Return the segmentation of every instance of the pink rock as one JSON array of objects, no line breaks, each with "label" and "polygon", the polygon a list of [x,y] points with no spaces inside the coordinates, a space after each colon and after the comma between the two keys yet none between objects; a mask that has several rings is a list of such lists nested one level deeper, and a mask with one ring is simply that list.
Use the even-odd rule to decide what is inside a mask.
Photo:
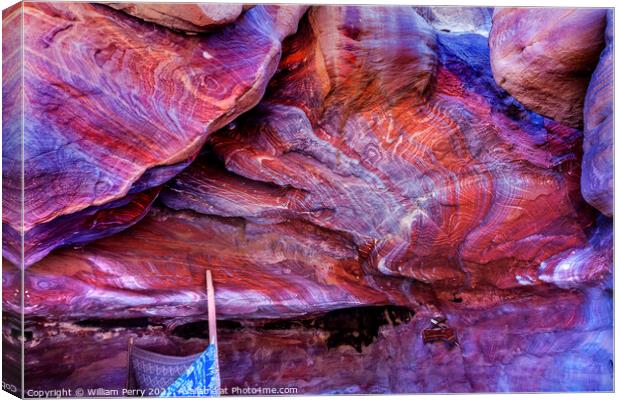
[{"label": "pink rock", "polygon": [[234,22],[239,16],[243,10],[243,4],[226,4],[206,3],[200,4],[150,3],[105,3],[106,5],[134,16],[143,20],[148,21],[170,28],[191,32],[203,32],[211,30],[214,28]]},{"label": "pink rock", "polygon": [[[120,389],[125,385],[128,336],[135,335],[142,346],[167,354],[192,354],[205,348],[205,269],[214,271],[223,386],[297,387],[297,394],[613,390],[613,223],[586,203],[581,194],[581,131],[529,111],[494,83],[486,37],[477,34],[436,32],[410,7],[313,7],[300,21],[298,33],[284,40],[277,67],[283,32],[294,32],[303,9],[259,5],[216,33],[186,36],[97,5],[36,5],[28,12],[53,18],[51,10],[76,11],[101,23],[88,25],[95,33],[112,29],[112,44],[149,40],[172,57],[178,71],[210,71],[209,56],[237,61],[220,65],[222,98],[172,84],[150,94],[159,51],[147,52],[148,59],[131,59],[133,81],[119,73],[106,79],[139,90],[135,107],[122,107],[123,115],[114,114],[119,96],[66,98],[75,114],[102,122],[85,126],[70,117],[67,132],[86,135],[90,143],[70,142],[69,150],[84,151],[102,163],[91,170],[76,160],[64,178],[55,176],[57,154],[42,165],[48,191],[40,180],[32,199],[49,218],[28,220],[44,253],[63,243],[24,271],[5,260],[3,266],[3,340],[7,362],[18,363],[24,343],[28,388],[74,387]],[[443,318],[457,341],[424,343],[423,334],[435,318]],[[63,49],[63,35],[76,35],[70,27],[51,35],[49,50]],[[106,109],[108,122],[81,111],[81,102]],[[99,178],[106,191],[81,191],[75,183]],[[68,118],[59,110],[45,114],[55,128]],[[114,168],[133,153],[133,168]],[[22,310],[26,326],[23,342],[19,333]],[[221,107],[215,116],[201,111],[207,107]],[[47,192],[54,194],[50,207],[42,199]],[[86,57],[72,56],[64,56],[76,65]],[[24,310],[19,286],[24,273]],[[160,202],[149,207],[161,185]],[[124,156],[107,151],[117,145]],[[120,134],[107,126],[124,128]]]},{"label": "pink rock", "polygon": [[[256,6],[225,30],[198,37],[191,37],[149,24],[101,5],[81,3],[29,3],[24,5],[24,88],[25,92],[24,129],[24,181],[21,189],[19,162],[7,168],[3,221],[8,230],[25,233],[26,249],[40,247],[51,249],[56,244],[67,243],[72,232],[54,229],[55,238],[48,234],[49,243],[35,243],[33,230],[58,218],[98,207],[109,208],[111,203],[133,193],[157,186],[174,176],[195,157],[208,135],[255,105],[262,96],[268,81],[276,69],[281,54],[281,41],[296,30],[298,20],[306,9],[301,6]],[[2,158],[7,162],[20,153],[20,135],[14,137],[15,146],[7,146]],[[39,254],[25,254],[26,265],[40,258]],[[5,249],[16,248],[16,243],[5,242]],[[93,233],[83,224],[83,237]],[[24,221],[21,227],[22,201]]]},{"label": "pink rock", "polygon": [[[98,318],[125,318],[154,316],[172,318],[186,317],[196,319],[205,316],[205,270],[211,268],[217,287],[218,315],[223,318],[283,318],[326,311],[347,306],[385,304],[404,304],[412,301],[411,284],[387,278],[366,276],[356,259],[357,251],[347,236],[301,222],[275,225],[258,225],[238,219],[225,219],[188,212],[177,213],[156,209],[133,228],[77,249],[58,250],[29,268],[25,277],[25,288],[30,293],[24,308],[29,318],[55,315],[67,320]],[[19,310],[19,297],[6,299],[5,307]]]},{"label": "pink rock", "polygon": [[[91,207],[69,215],[61,216],[50,221],[36,226],[27,232],[24,238],[23,259],[24,264],[28,266],[40,260],[55,248],[70,245],[78,245],[119,232],[136,223],[147,213],[161,188],[152,188],[140,193],[130,194],[120,199],[98,207]],[[15,265],[19,265],[22,259],[19,233],[7,225],[4,229],[3,236],[4,240],[3,255]]]},{"label": "pink rock", "polygon": [[[268,94],[259,106],[207,140],[207,151],[190,168],[173,180],[161,197],[168,207],[230,217],[241,217],[261,224],[300,219],[322,228],[350,234],[355,245],[364,250],[364,266],[373,273],[407,277],[433,285],[462,286],[486,282],[499,287],[519,286],[516,275],[535,274],[540,263],[549,257],[586,242],[585,228],[592,223],[591,211],[579,195],[579,132],[525,111],[495,85],[488,66],[486,40],[481,35],[437,36],[416,13],[390,8],[320,8],[310,10],[308,21],[288,43],[277,75],[272,80]],[[370,26],[390,26],[391,30],[370,30]]]},{"label": "pink rock", "polygon": [[606,9],[546,8],[497,8],[494,14],[489,40],[493,73],[498,84],[529,109],[578,129],[583,126],[583,107],[587,86],[604,44],[604,34]]}]

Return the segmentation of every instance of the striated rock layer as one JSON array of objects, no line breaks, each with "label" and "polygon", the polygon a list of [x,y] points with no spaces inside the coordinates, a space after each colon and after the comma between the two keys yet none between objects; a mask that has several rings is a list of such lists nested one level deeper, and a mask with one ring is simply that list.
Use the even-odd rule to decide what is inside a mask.
[{"label": "striated rock layer", "polygon": [[614,45],[613,30],[614,26],[613,11],[607,11],[607,26],[605,35],[606,45],[601,55],[600,60],[592,76],[585,99],[584,114],[584,151],[581,182],[582,194],[587,201],[607,216],[613,216],[613,78],[613,61]]},{"label": "striated rock layer", "polygon": [[[362,261],[369,271],[455,287],[485,284],[506,288],[520,286],[516,276],[535,276],[539,264],[550,256],[584,243],[591,213],[579,194],[579,132],[525,111],[494,84],[489,68],[485,37],[477,35],[435,34],[418,15],[397,9],[318,8],[310,11],[307,24],[300,27],[300,33],[287,43],[287,50],[267,96],[258,107],[208,139],[209,151],[168,185],[161,198],[168,207],[231,217],[241,217],[260,223],[300,219],[333,231],[347,232],[363,254]],[[390,30],[371,29],[373,25],[394,27]],[[345,67],[340,60],[354,60]],[[408,34],[405,30],[417,26],[417,30]]]},{"label": "striated rock layer", "polygon": [[[23,154],[22,150],[23,112],[23,83],[21,77],[23,62],[20,51],[22,39],[20,25],[22,17],[22,8],[21,3],[3,10],[2,71],[2,175],[3,257],[9,256],[16,265],[21,265],[21,241],[18,234],[23,231],[21,221],[23,214],[21,197],[22,193],[22,172]],[[14,228],[10,228],[4,224],[7,214],[12,213]]]},{"label": "striated rock layer", "polygon": [[[494,83],[487,37],[478,34],[438,32],[412,7],[313,7],[301,18],[303,9],[257,5],[226,27],[206,35],[182,35],[99,5],[70,5],[106,24],[122,24],[115,36],[121,43],[138,30],[156,45],[174,46],[167,56],[179,54],[176,67],[207,71],[209,56],[231,75],[221,74],[222,89],[230,76],[261,76],[250,97],[226,97],[227,110],[210,122],[202,120],[200,92],[172,83],[165,94],[98,127],[148,125],[166,113],[176,112],[179,129],[162,123],[159,129],[195,142],[169,139],[152,142],[153,150],[139,141],[161,136],[135,136],[134,149],[156,154],[140,174],[116,177],[128,190],[110,189],[95,197],[68,196],[72,208],[49,207],[54,218],[38,220],[30,227],[44,250],[25,272],[26,388],[121,388],[125,385],[127,340],[136,335],[140,345],[169,354],[191,354],[204,348],[206,341],[205,269],[214,271],[223,387],[295,387],[296,394],[612,390],[613,372],[613,221],[588,205],[581,195],[582,132],[529,110]],[[7,359],[19,359],[20,270],[6,260],[3,275],[3,340],[8,346]],[[457,343],[423,342],[423,332],[432,326],[431,318],[442,319],[455,333]],[[256,72],[264,38],[272,55],[263,72]],[[248,52],[225,50],[233,38],[243,42]],[[148,82],[151,75],[143,73],[130,82]],[[223,54],[239,63],[222,64]],[[127,132],[113,139],[127,144]],[[54,220],[66,233],[54,234]],[[39,5],[37,14],[57,6]],[[175,158],[175,162],[162,162],[161,154]],[[125,97],[108,95],[108,101],[120,101]],[[62,243],[80,245],[51,250]],[[274,23],[263,30],[263,18]],[[112,143],[101,141],[101,152]]]},{"label": "striated rock layer", "polygon": [[[396,281],[387,277],[366,276],[357,259],[357,250],[346,236],[302,222],[272,225],[258,225],[239,219],[225,219],[188,212],[176,213],[166,210],[155,209],[134,228],[109,238],[97,241],[81,249],[68,249],[56,252],[30,268],[25,279],[25,289],[31,294],[24,304],[29,317],[59,316],[64,320],[97,318],[176,317],[205,318],[205,270],[211,269],[218,289],[216,296],[219,316],[223,318],[280,318],[326,311],[341,307],[378,304],[407,304],[411,302],[412,282]],[[19,306],[18,299],[11,299],[10,306],[15,311]]]},{"label": "striated rock layer", "polygon": [[491,64],[495,80],[513,96],[531,110],[573,127],[579,128],[583,127],[583,111],[584,99],[590,78],[597,64],[600,53],[604,46],[605,9],[549,8],[498,8],[494,13],[489,40],[491,52]]},{"label": "striated rock layer", "polygon": [[[612,296],[591,290],[587,292],[548,291],[524,296],[504,296],[478,307],[462,302],[446,306],[451,323],[458,330],[460,346],[449,346],[444,343],[424,344],[420,333],[428,326],[429,313],[422,310],[409,321],[396,319],[381,326],[368,343],[356,348],[348,344],[333,341],[334,329],[327,316],[319,326],[297,320],[291,323],[249,325],[245,323],[234,325],[221,322],[218,331],[222,386],[230,392],[235,388],[272,387],[295,388],[298,394],[312,394],[450,392],[543,391],[598,390],[612,388],[613,330],[611,326]],[[160,325],[134,320],[124,322],[117,320],[102,326],[90,321],[77,324],[31,324],[27,328],[34,340],[27,341],[28,388],[70,387],[122,389],[125,385],[127,340],[129,335],[136,335],[138,345],[166,354],[186,355],[198,352],[206,346],[206,332],[196,329],[192,334],[188,324],[171,331]],[[364,326],[349,327],[339,322],[336,332],[365,333]],[[74,351],[75,342],[80,342],[81,352]],[[56,365],[52,372],[45,365]]]},{"label": "striated rock layer", "polygon": [[[76,243],[61,217],[71,215],[70,219],[81,219],[79,235],[92,237],[108,235],[119,230],[122,218],[107,212],[114,228],[104,233],[100,227],[90,228],[85,220],[97,210],[115,207],[114,202],[128,195],[160,185],[183,169],[195,157],[208,135],[257,103],[277,66],[281,51],[281,39],[294,32],[305,6],[257,6],[248,11],[233,25],[207,36],[190,37],[140,21],[102,5],[63,3],[29,3],[24,6],[25,52],[24,80],[26,100],[24,142],[24,229],[26,251],[23,263],[30,266],[57,245]],[[18,236],[20,220],[20,193],[12,193],[4,204],[3,222],[9,238]],[[16,260],[15,243],[5,241],[4,249],[11,261]],[[126,219],[125,226],[134,223],[138,215]],[[47,236],[46,244],[40,242],[40,236]],[[132,204],[134,210],[141,204]]]},{"label": "striated rock layer", "polygon": [[[2,200],[3,218],[7,210],[7,204],[21,195],[21,169],[23,157],[21,150],[21,141],[23,125],[22,115],[23,109],[23,86],[21,76],[23,65],[21,54],[22,31],[21,26],[22,14],[22,4],[18,3],[2,10]],[[6,299],[15,297],[20,298],[23,292],[18,282],[6,282],[4,277],[15,276],[17,265],[21,265],[21,260],[18,255],[14,266],[3,257],[8,253],[4,245],[9,243],[14,254],[21,254],[21,240],[7,240],[7,230],[3,228],[3,255],[2,264],[3,286],[2,292],[3,298],[2,369],[3,390],[19,397],[23,396],[22,373],[23,369],[22,354],[22,342],[9,340],[11,329],[5,321],[5,316],[12,314],[16,320],[20,320],[20,308],[11,313],[5,308]],[[21,222],[16,225],[17,231],[21,231]],[[18,208],[17,216],[21,219],[22,212]],[[15,331],[19,333],[19,329],[14,325]],[[18,207],[22,205],[18,202],[14,203]]]}]

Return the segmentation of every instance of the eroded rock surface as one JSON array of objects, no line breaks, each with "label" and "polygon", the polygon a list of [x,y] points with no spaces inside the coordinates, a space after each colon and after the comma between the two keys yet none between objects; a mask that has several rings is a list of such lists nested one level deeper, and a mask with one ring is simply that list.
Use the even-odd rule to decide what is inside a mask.
[{"label": "eroded rock surface", "polygon": [[[239,219],[225,219],[188,212],[175,213],[168,210],[155,209],[135,227],[107,239],[100,240],[77,250],[69,249],[55,252],[28,270],[25,286],[30,295],[25,304],[28,316],[62,315],[63,320],[97,318],[128,318],[152,316],[174,318],[182,317],[203,318],[205,311],[205,271],[211,268],[218,290],[216,297],[221,318],[278,318],[322,312],[341,307],[378,304],[406,304],[413,301],[412,283],[384,277],[367,276],[357,261],[357,250],[347,236],[302,222],[271,225],[258,225]],[[9,305],[15,310],[19,307],[18,298],[13,298]],[[62,299],[72,299],[68,304]]]},{"label": "eroded rock surface", "polygon": [[[612,295],[561,291],[517,296],[501,297],[478,308],[462,303],[454,303],[446,308],[451,322],[458,329],[460,346],[450,346],[443,343],[423,344],[421,331],[428,327],[429,312],[421,310],[410,319],[394,320],[378,327],[377,336],[359,348],[343,343],[329,343],[333,335],[328,326],[310,325],[298,320],[289,323],[227,324],[222,321],[218,330],[222,388],[270,387],[295,388],[299,394],[405,393],[598,390],[612,386],[613,330],[611,326]],[[165,354],[182,355],[197,353],[207,345],[206,332],[196,329],[193,334],[182,325],[171,333],[164,326],[137,320],[117,321],[98,326],[92,322],[42,326],[35,324],[26,327],[33,339],[25,342],[28,349],[26,361],[30,372],[27,386],[32,388],[69,387],[122,389],[125,385],[127,340],[131,334],[140,346]],[[338,333],[364,333],[339,324]],[[73,351],[76,341],[80,341],[81,351]],[[45,365],[58,365],[50,372]]]},{"label": "eroded rock surface", "polygon": [[[29,265],[44,256],[54,246],[38,243],[40,232],[32,232],[44,224],[51,228],[46,234],[54,244],[70,244],[72,232],[67,232],[57,218],[97,207],[110,208],[110,203],[130,194],[160,185],[182,170],[195,157],[208,135],[255,105],[262,96],[268,81],[276,70],[281,52],[281,40],[295,31],[305,7],[263,5],[250,9],[236,23],[210,35],[190,37],[135,19],[104,6],[82,3],[29,3],[24,6],[25,41],[24,56],[25,113],[24,128],[24,230],[26,246],[25,264]],[[6,230],[17,236],[20,229],[20,196],[18,191],[4,202],[3,222]],[[11,260],[16,260],[15,243],[5,243],[4,248]],[[81,236],[95,235],[83,222]]]},{"label": "eroded rock surface", "polygon": [[607,216],[613,216],[613,82],[613,60],[614,46],[613,29],[614,25],[613,12],[608,11],[606,21],[607,25],[605,37],[606,45],[601,55],[600,60],[592,76],[585,100],[584,113],[584,151],[581,182],[582,192],[587,201]]},{"label": "eroded rock surface", "polygon": [[[287,52],[265,98],[259,106],[210,138],[206,145],[211,149],[170,184],[161,198],[168,207],[252,220],[261,223],[299,219],[327,229],[348,233],[364,254],[362,261],[373,273],[408,277],[422,282],[460,287],[486,282],[501,287],[519,286],[515,275],[535,275],[539,264],[548,257],[584,243],[591,213],[579,194],[579,132],[525,111],[495,85],[488,68],[488,51],[485,38],[479,35],[434,34],[418,14],[386,9],[373,13],[343,8],[312,9],[299,34],[287,42]],[[373,24],[398,27],[393,18],[405,27],[420,26],[417,32],[364,31]],[[414,64],[406,79],[391,79]],[[383,40],[392,46],[378,46]],[[356,63],[338,64],[349,59]]]},{"label": "eroded rock surface", "polygon": [[495,80],[513,96],[531,110],[573,127],[579,128],[583,127],[583,108],[585,95],[591,75],[597,65],[600,53],[604,46],[604,37],[606,9],[546,8],[497,8],[494,13],[489,40],[491,52],[491,64]]}]

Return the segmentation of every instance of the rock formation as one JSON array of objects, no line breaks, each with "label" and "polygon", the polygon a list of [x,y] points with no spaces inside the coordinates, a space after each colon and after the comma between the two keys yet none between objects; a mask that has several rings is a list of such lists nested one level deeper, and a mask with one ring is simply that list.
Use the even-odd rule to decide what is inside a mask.
[{"label": "rock formation", "polygon": [[[394,27],[394,31],[367,32],[360,25],[346,27],[356,33],[355,41],[337,28],[352,15],[352,10],[324,8],[310,11],[307,25],[292,39],[268,94],[259,106],[207,140],[214,153],[206,153],[170,184],[161,198],[168,207],[249,219],[260,223],[297,218],[328,229],[351,234],[353,242],[367,253],[364,262],[369,270],[393,276],[404,276],[428,283],[442,281],[456,287],[490,279],[500,286],[519,286],[511,270],[531,275],[545,258],[584,242],[584,205],[579,193],[578,132],[518,109],[494,84],[492,76],[481,65],[489,65],[483,36],[434,34],[418,16],[411,12],[407,22],[404,11],[361,13],[365,26],[382,25]],[[397,14],[405,27],[420,26],[418,35],[427,35],[421,40],[397,30],[399,24],[387,22]],[[403,74],[411,79],[399,79],[390,86],[397,71],[405,71],[409,64],[418,68]],[[503,271],[496,276],[483,269],[492,264]],[[338,62],[354,58],[356,63],[343,68]],[[216,157],[230,173],[212,164]],[[393,43],[390,47],[376,45],[382,41]],[[401,37],[411,38],[411,42],[396,40]],[[302,54],[318,55],[304,60]],[[524,114],[510,118],[511,112]],[[542,234],[543,240],[531,240]]]},{"label": "rock formation", "polygon": [[606,46],[601,55],[600,60],[592,76],[585,99],[584,112],[584,149],[581,185],[584,198],[591,204],[607,216],[613,216],[613,54],[614,50],[613,43],[613,12],[609,11],[607,15],[607,25],[605,37]]},{"label": "rock formation", "polygon": [[[109,238],[97,241],[79,250],[72,249],[56,252],[28,269],[25,286],[31,295],[25,305],[32,317],[60,314],[64,320],[151,317],[184,317],[203,318],[205,311],[205,269],[213,270],[219,316],[228,319],[253,318],[285,318],[360,305],[389,304],[409,304],[411,285],[385,277],[366,276],[356,259],[357,251],[346,236],[302,222],[291,224],[259,225],[237,219],[227,219],[188,212],[173,212],[156,208],[134,228]],[[74,300],[68,304],[62,302],[67,298]]]},{"label": "rock formation", "polygon": [[495,11],[489,38],[493,74],[498,84],[529,109],[536,112],[573,127],[579,128],[583,126],[583,104],[590,77],[597,64],[600,53],[604,45],[604,37],[606,9],[546,8],[500,8]]},{"label": "rock formation", "polygon": [[[205,37],[189,37],[136,20],[102,5],[37,3],[24,5],[25,40],[25,93],[26,97],[24,159],[24,230],[26,246],[33,249],[25,255],[24,264],[29,265],[44,256],[53,246],[40,243],[35,228],[52,230],[44,234],[59,244],[74,244],[59,217],[81,212],[87,208],[89,216],[95,207],[109,208],[111,203],[127,195],[158,186],[171,178],[191,162],[210,133],[225,125],[258,102],[277,66],[281,51],[281,40],[295,30],[304,7],[257,6],[245,13],[235,25]],[[13,196],[4,203],[4,228],[15,236],[20,231],[19,196]],[[10,243],[3,247],[12,261],[19,258]],[[93,235],[87,225],[79,235]],[[8,174],[18,176],[20,171],[9,170]],[[243,48],[245,52],[233,52],[233,48]],[[120,227],[116,218],[114,233]],[[99,237],[105,234],[97,229]]]},{"label": "rock formation", "polygon": [[243,10],[243,4],[228,4],[206,3],[201,4],[147,3],[104,3],[113,8],[123,11],[140,19],[152,22],[170,28],[188,32],[204,32],[234,22],[239,16]]},{"label": "rock formation", "polygon": [[[104,5],[30,2],[24,11],[33,33],[26,43],[26,169],[25,270],[19,260],[19,167],[9,167],[3,262],[3,339],[6,363],[20,360],[21,273],[24,277],[26,387],[33,389],[68,387],[119,389],[125,386],[127,340],[133,335],[141,346],[167,354],[184,355],[200,351],[207,344],[205,270],[214,272],[223,388],[294,387],[294,394],[610,390],[613,386],[613,222],[603,205],[610,193],[583,198],[588,173],[610,177],[611,158],[598,161],[609,135],[610,99],[600,95],[610,88],[611,36],[593,78],[585,108],[585,152],[582,160],[582,134],[569,98],[587,71],[567,51],[583,42],[571,32],[534,34],[543,15],[505,9],[496,13],[490,38],[469,30],[471,16],[488,14],[488,9],[469,9],[457,25],[459,13],[450,14],[443,23],[456,27],[446,32],[432,21],[439,14],[409,7],[309,7],[257,5],[204,33],[189,36],[167,18],[153,21],[154,7],[122,6],[132,16]],[[547,79],[566,78],[567,97],[527,103],[533,87],[495,81],[507,38],[522,31],[524,41],[544,37],[547,55],[566,54],[575,73],[551,71]],[[566,20],[569,26],[597,29],[599,10],[570,13],[541,9],[553,32]],[[432,318],[444,318],[459,338],[455,343],[422,341]],[[185,5],[165,13],[189,24],[192,5]],[[537,107],[561,100],[566,115],[559,117]],[[523,60],[510,58],[513,68],[523,68]]]},{"label": "rock formation", "polygon": [[432,26],[438,30],[446,32],[467,32],[476,33],[487,36],[491,27],[491,23],[493,12],[493,8],[467,7],[458,7],[442,6],[440,7],[416,7],[416,11]]}]

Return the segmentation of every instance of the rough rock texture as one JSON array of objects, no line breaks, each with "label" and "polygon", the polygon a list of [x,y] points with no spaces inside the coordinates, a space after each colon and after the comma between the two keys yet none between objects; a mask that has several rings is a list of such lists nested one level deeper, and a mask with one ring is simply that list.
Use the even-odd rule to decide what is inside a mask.
[{"label": "rough rock texture", "polygon": [[[314,7],[285,29],[298,32],[283,41],[281,58],[258,104],[241,114],[221,117],[218,132],[204,131],[192,153],[175,164],[151,168],[125,192],[100,204],[92,203],[50,221],[66,218],[76,247],[57,248],[25,270],[25,339],[28,388],[123,388],[125,380],[127,339],[134,334],[140,345],[169,354],[190,354],[205,348],[205,269],[211,269],[215,280],[223,387],[296,387],[296,394],[604,390],[613,389],[613,221],[593,208],[581,196],[582,132],[526,109],[494,82],[485,35],[436,31],[411,7]],[[216,34],[185,36],[101,6],[81,6],[80,12],[110,15],[105,24],[148,27],[154,41],[173,37],[177,52],[215,37],[233,35],[255,13],[265,15],[276,8],[256,6]],[[9,361],[19,357],[20,270],[7,261],[3,274],[3,337]],[[459,344],[424,343],[423,332],[440,316],[455,331]],[[143,112],[150,117],[158,110],[175,110],[184,117],[194,111],[171,101],[160,108],[145,102]],[[100,223],[131,227],[94,241]],[[264,48],[246,37],[245,67]],[[145,153],[171,151],[171,145],[157,142]],[[197,101],[195,91],[183,94],[184,105]],[[53,248],[54,236],[41,233],[40,241]],[[114,203],[109,219],[98,216]],[[161,191],[156,200],[144,195]]]},{"label": "rough rock texture", "polygon": [[213,3],[197,4],[177,4],[171,3],[167,4],[119,3],[104,3],[109,6],[127,13],[143,20],[152,22],[166,27],[189,32],[203,32],[235,21],[239,16],[243,10],[243,4],[217,4]]},{"label": "rough rock texture", "polygon": [[585,99],[584,112],[584,151],[581,184],[583,197],[591,204],[607,216],[613,216],[613,109],[614,105],[613,94],[613,62],[614,46],[613,29],[614,25],[613,11],[607,11],[607,25],[605,37],[606,46],[601,55],[600,60],[592,76]]},{"label": "rough rock texture", "polygon": [[493,8],[467,7],[451,7],[447,6],[439,7],[421,7],[416,7],[416,11],[432,26],[438,30],[449,32],[469,32],[476,33],[487,36],[490,30],[493,12]]},{"label": "rough rock texture", "polygon": [[[252,8],[232,26],[207,36],[189,37],[145,23],[101,5],[62,3],[30,3],[25,5],[25,93],[26,99],[24,143],[25,241],[34,250],[24,256],[26,266],[39,259],[53,246],[37,244],[40,233],[33,230],[64,215],[75,214],[94,207],[111,208],[110,203],[127,195],[159,185],[174,176],[194,158],[208,135],[257,103],[277,66],[281,51],[281,40],[294,31],[305,8],[300,6],[260,6]],[[5,201],[3,219],[7,231],[19,232],[20,195],[16,194]],[[54,223],[48,233],[58,245],[71,243],[72,232],[63,231],[63,223]],[[12,250],[16,245],[9,243],[4,246],[12,261],[18,257]],[[94,235],[83,223],[81,235]],[[119,219],[110,213],[117,226],[107,234],[117,231]]]},{"label": "rough rock texture", "polygon": [[583,104],[590,77],[597,64],[600,53],[604,45],[605,9],[545,8],[497,8],[494,13],[491,32],[489,38],[493,74],[497,83],[529,109],[576,128],[583,127]]}]

